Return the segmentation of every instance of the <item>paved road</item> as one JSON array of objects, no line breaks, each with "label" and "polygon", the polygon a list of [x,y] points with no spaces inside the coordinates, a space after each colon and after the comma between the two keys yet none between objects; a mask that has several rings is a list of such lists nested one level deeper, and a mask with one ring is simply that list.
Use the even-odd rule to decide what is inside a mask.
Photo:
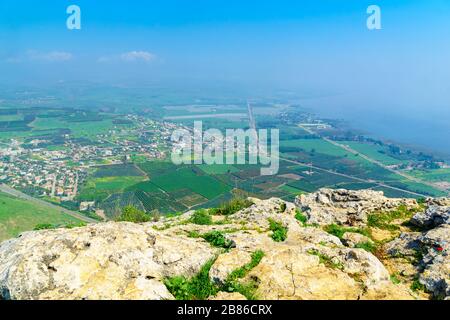
[{"label": "paved road", "polygon": [[4,184],[0,184],[0,191],[18,198],[27,200],[34,203],[58,210],[73,217],[88,223],[98,223],[98,221],[94,219],[85,216],[81,214],[53,204],[40,199],[35,198],[23,193]]}]

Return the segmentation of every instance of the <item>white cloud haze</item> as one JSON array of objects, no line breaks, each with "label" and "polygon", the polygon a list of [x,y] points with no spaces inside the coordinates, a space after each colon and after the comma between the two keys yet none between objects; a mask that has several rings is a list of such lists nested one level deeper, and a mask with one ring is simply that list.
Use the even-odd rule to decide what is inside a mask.
[{"label": "white cloud haze", "polygon": [[150,52],[146,51],[129,51],[131,52],[126,52],[119,55],[111,56],[104,56],[99,58],[98,61],[103,63],[106,62],[120,61],[127,62],[146,62],[146,63],[154,61],[156,59],[156,55]]},{"label": "white cloud haze", "polygon": [[52,62],[56,62],[67,61],[71,60],[73,57],[72,53],[61,51],[55,51],[44,53],[32,50],[27,52],[27,56],[30,60],[34,60]]}]

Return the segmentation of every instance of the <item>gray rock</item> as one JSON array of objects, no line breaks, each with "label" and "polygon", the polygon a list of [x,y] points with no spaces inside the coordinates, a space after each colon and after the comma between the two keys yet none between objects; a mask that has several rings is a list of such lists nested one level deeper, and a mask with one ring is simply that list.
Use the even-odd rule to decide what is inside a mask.
[{"label": "gray rock", "polygon": [[314,193],[301,195],[296,198],[295,203],[299,209],[308,216],[308,223],[316,223],[320,225],[327,225],[335,223],[343,225],[356,226],[364,225],[367,221],[367,214],[376,211],[392,210],[401,205],[405,205],[408,207],[414,207],[418,205],[415,199],[394,199],[385,197],[381,191],[365,190],[356,191],[340,189],[337,190],[324,188]]},{"label": "gray rock", "polygon": [[358,244],[365,243],[372,243],[373,245],[373,241],[369,238],[361,234],[357,233],[349,232],[345,232],[342,238],[342,242],[347,246],[353,248]]},{"label": "gray rock", "polygon": [[421,233],[416,232],[414,233],[403,233],[398,237],[385,245],[384,247],[386,251],[390,256],[395,257],[411,257],[415,256],[417,252],[421,247],[421,243],[420,239]]},{"label": "gray rock", "polygon": [[434,205],[427,208],[426,212],[421,212],[414,215],[411,220],[411,223],[417,226],[425,229],[429,229],[434,228],[443,224],[450,224],[450,206],[436,206]]}]

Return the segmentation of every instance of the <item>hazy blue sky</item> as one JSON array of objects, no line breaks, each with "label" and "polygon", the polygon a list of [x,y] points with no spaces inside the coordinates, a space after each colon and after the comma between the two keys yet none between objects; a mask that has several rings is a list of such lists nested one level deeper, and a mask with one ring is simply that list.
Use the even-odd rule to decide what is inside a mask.
[{"label": "hazy blue sky", "polygon": [[[377,108],[399,116],[426,116],[442,126],[444,131],[450,127],[450,0],[312,0],[308,1],[258,0],[166,0],[162,1],[50,0],[31,1],[11,0],[0,0],[0,81],[11,83],[35,82],[40,84],[62,80],[83,80],[121,82],[141,80],[164,81],[179,81],[207,83],[224,81],[238,85],[289,89],[299,93],[335,95],[336,98],[305,101],[313,107],[332,108],[363,115]],[[369,4],[378,4],[382,10],[382,31],[369,31],[366,27],[366,10]],[[66,7],[74,3],[82,8],[82,30],[70,31],[66,29]]]}]

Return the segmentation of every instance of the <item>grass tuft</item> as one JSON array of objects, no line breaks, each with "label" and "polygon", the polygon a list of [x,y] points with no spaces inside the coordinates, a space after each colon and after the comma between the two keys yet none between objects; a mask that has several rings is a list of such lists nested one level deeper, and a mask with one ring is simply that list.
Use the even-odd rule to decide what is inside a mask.
[{"label": "grass tuft", "polygon": [[358,228],[346,227],[335,224],[332,224],[325,227],[324,230],[329,233],[333,235],[334,235],[340,239],[342,239],[344,234],[347,232],[356,233],[358,233],[370,238],[371,236],[369,230],[364,228]]},{"label": "grass tuft", "polygon": [[359,243],[355,245],[355,248],[358,248],[363,249],[373,254],[377,251],[377,247],[375,243],[371,242],[362,242],[364,243]]},{"label": "grass tuft", "polygon": [[306,226],[307,222],[308,219],[306,215],[305,215],[298,209],[297,208],[295,218],[304,226]]},{"label": "grass tuft", "polygon": [[210,213],[214,215],[230,215],[235,213],[241,210],[249,207],[254,204],[250,200],[241,198],[235,198],[231,200],[222,204],[219,208],[210,209]]},{"label": "grass tuft", "polygon": [[207,262],[195,276],[190,279],[180,276],[171,277],[164,280],[164,283],[171,294],[178,300],[205,300],[211,296],[216,295],[219,291],[232,292],[239,292],[250,300],[256,299],[255,293],[258,287],[257,281],[253,279],[243,283],[238,281],[239,279],[243,278],[255,267],[259,264],[265,254],[260,250],[253,252],[251,262],[233,271],[227,278],[223,285],[216,284],[211,281],[209,275],[210,270],[216,259],[213,259]]},{"label": "grass tuft", "polygon": [[274,241],[278,242],[282,242],[286,240],[287,236],[287,228],[282,225],[283,224],[279,222],[272,219],[268,219],[270,232],[271,231],[272,231],[272,235],[271,236]]},{"label": "grass tuft", "polygon": [[202,209],[195,211],[191,218],[190,217],[190,222],[191,222],[198,225],[211,225],[212,223],[212,218],[209,214],[205,209]]},{"label": "grass tuft", "polygon": [[384,230],[393,231],[397,231],[401,228],[399,225],[392,223],[394,220],[403,219],[410,219],[416,213],[423,209],[422,206],[417,207],[409,209],[404,205],[400,205],[397,209],[392,211],[379,213],[375,213],[368,215],[368,219],[367,224],[369,227],[373,227]]},{"label": "grass tuft", "polygon": [[190,279],[186,279],[185,277],[179,276],[168,278],[165,279],[164,283],[171,294],[178,300],[206,300],[209,296],[214,295],[218,292],[218,288],[211,282],[209,276],[209,272],[211,268],[215,261],[215,259],[209,260],[194,277]]},{"label": "grass tuft", "polygon": [[121,222],[126,222],[141,223],[148,222],[152,220],[152,217],[146,214],[146,213],[131,206],[126,206],[128,207],[123,208],[122,213],[119,217],[116,218],[116,221]]},{"label": "grass tuft", "polygon": [[323,264],[328,267],[335,269],[343,270],[344,269],[344,265],[342,263],[338,262],[334,262],[333,259],[324,254],[320,253],[318,250],[314,249],[311,249],[307,251],[309,254],[314,255],[319,257],[319,262]]},{"label": "grass tuft", "polygon": [[230,240],[225,237],[222,232],[218,231],[212,231],[203,235],[202,238],[209,242],[212,246],[222,248],[228,249],[232,247],[234,242]]}]

